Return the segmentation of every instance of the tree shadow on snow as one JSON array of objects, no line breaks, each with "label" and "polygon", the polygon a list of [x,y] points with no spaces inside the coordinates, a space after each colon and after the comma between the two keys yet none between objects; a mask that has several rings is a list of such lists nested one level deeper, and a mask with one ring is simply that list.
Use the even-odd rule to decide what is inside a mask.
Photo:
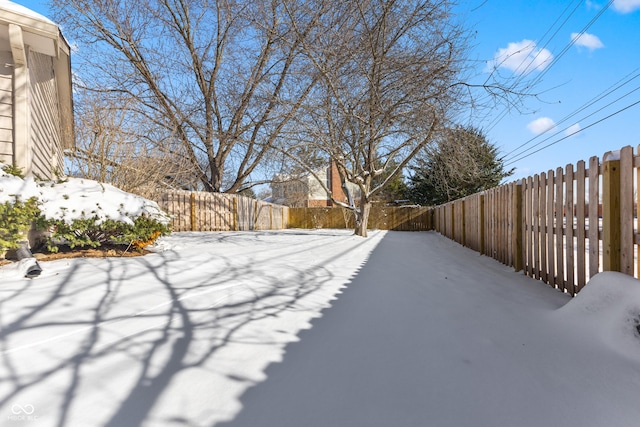
[{"label": "tree shadow on snow", "polygon": [[[287,319],[305,322],[319,315],[320,308],[313,306],[313,295],[336,277],[325,265],[345,255],[341,252],[313,267],[289,266],[284,280],[282,270],[272,270],[278,256],[250,259],[240,266],[222,253],[187,261],[180,253],[170,251],[131,259],[75,260],[56,276],[29,283],[23,282],[3,291],[0,301],[0,417],[12,417],[15,422],[33,416],[46,425],[96,425],[116,427],[147,425],[200,426],[204,420],[232,418],[235,409],[206,404],[207,399],[218,402],[227,398],[232,405],[245,389],[263,380],[265,366],[281,359],[286,343],[297,340],[298,329],[286,329]],[[268,354],[257,365],[248,359],[244,365],[231,360],[245,351]],[[232,384],[235,395],[225,396],[224,384]],[[292,247],[289,252],[293,254],[305,250]],[[211,389],[210,384],[217,382],[223,386]],[[278,327],[269,329],[270,322]]]}]

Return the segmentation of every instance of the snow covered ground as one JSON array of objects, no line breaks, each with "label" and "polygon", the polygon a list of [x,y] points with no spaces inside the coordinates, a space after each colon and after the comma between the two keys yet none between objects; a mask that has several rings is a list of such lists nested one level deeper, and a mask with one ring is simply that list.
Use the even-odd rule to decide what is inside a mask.
[{"label": "snow covered ground", "polygon": [[640,288],[636,280],[614,273],[599,274],[575,300],[433,233],[374,232],[368,240],[355,237],[347,230],[289,230],[253,233],[180,233],[160,239],[158,253],[138,258],[80,259],[43,262],[43,276],[33,280],[18,278],[11,266],[0,267],[0,425],[17,426],[355,426],[637,426],[640,419],[640,340],[637,327],[640,322]]}]

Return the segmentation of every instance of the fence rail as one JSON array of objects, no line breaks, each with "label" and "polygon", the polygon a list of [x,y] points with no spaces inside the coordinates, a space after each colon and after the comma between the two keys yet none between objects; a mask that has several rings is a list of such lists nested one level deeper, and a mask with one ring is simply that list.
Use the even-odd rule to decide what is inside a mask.
[{"label": "fence rail", "polygon": [[239,231],[281,229],[287,228],[289,215],[287,207],[264,202],[243,196],[220,193],[194,192],[177,190],[173,190],[161,194],[157,201],[161,208],[171,216],[172,220],[171,225],[173,231]]},{"label": "fence rail", "polygon": [[640,155],[634,155],[632,147],[628,146],[616,152],[605,154],[602,163],[598,157],[592,157],[587,164],[583,161],[543,173],[436,207],[434,228],[443,235],[525,273],[550,285],[573,295],[581,290],[589,278],[601,271],[617,271],[638,277],[637,253],[639,240],[635,218],[638,201]]}]

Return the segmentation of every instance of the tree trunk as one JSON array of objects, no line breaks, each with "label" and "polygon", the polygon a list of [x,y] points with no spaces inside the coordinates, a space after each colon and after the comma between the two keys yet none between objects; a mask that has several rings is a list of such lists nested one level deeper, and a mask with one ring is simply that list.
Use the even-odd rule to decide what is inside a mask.
[{"label": "tree trunk", "polygon": [[369,216],[371,208],[371,202],[363,197],[362,196],[361,201],[360,209],[355,211],[355,227],[354,234],[363,237],[367,237],[367,229]]}]

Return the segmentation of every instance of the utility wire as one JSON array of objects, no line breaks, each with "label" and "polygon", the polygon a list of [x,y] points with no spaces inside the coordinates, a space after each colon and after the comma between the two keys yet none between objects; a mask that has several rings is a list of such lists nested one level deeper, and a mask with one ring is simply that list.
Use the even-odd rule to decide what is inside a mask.
[{"label": "utility wire", "polygon": [[[573,117],[579,113],[585,110],[631,82],[640,76],[640,72],[629,78],[630,75],[640,70],[640,68],[637,68],[631,72],[588,101],[576,110],[563,118],[556,125],[560,125]],[[502,158],[505,161],[510,161],[509,157],[515,157],[520,155],[529,150],[516,154],[519,150],[553,129],[553,127],[531,138],[509,152],[505,154]],[[625,95],[606,105],[608,106],[627,96]],[[589,117],[591,116],[585,116],[582,120]],[[623,80],[628,78],[629,79],[621,83]],[[596,111],[597,112],[602,110],[602,108]],[[534,147],[540,144],[539,143],[533,146]],[[546,138],[543,142],[550,138]],[[555,134],[550,137],[556,136]]]},{"label": "utility wire", "polygon": [[[582,3],[582,0],[578,0],[576,5],[549,38],[538,51],[533,59],[530,60],[528,65],[516,79],[510,87],[516,89],[524,79],[530,66],[531,66],[548,45],[574,14]],[[540,41],[544,41],[546,37],[553,29],[562,18],[576,0],[573,0],[573,2],[569,3],[558,17],[549,28],[548,28],[540,39]],[[505,110],[489,124],[487,132],[490,132],[498,123],[502,121],[507,114],[509,110],[505,108]],[[529,59],[528,55],[516,69],[518,69]],[[534,85],[529,85],[530,87]]]},{"label": "utility wire", "polygon": [[[562,49],[560,53],[556,55],[552,61],[526,88],[529,89],[536,86],[549,71],[569,50],[586,31],[594,24],[611,5],[614,0],[609,0],[607,4],[583,27],[576,37],[575,37]],[[488,130],[489,133],[498,123],[502,121],[509,111],[505,109],[503,113],[499,115],[497,120],[492,121]],[[571,15],[572,16],[577,8],[577,5],[572,12],[563,23],[563,26]],[[552,38],[555,37],[562,26],[553,34]],[[516,82],[520,82],[523,80],[516,80]],[[533,63],[532,59],[531,63]]]},{"label": "utility wire", "polygon": [[570,48],[574,46],[578,39],[595,23],[610,6],[614,0],[609,0],[607,4],[591,19],[588,24],[584,26],[577,36],[572,39],[552,61],[550,65],[543,70],[541,72],[533,82],[532,86],[534,86],[540,82],[540,81],[546,74],[566,53]]},{"label": "utility wire", "polygon": [[542,147],[530,153],[518,158],[512,160],[505,164],[505,167],[515,163],[541,151],[583,131],[596,125],[604,121],[609,119],[614,116],[639,104],[640,104],[640,100],[639,100],[603,118],[592,123],[569,135],[565,135],[565,136]]},{"label": "utility wire", "polygon": [[[582,0],[579,0],[576,5],[569,15],[565,18],[561,25],[560,25],[549,39],[544,44],[538,51],[535,57],[530,61],[528,66],[525,69],[520,77],[520,80],[516,81],[521,82],[524,78],[524,76],[529,68],[535,61],[542,52],[542,51],[546,49],[549,44],[567,22],[574,14],[582,3]],[[564,14],[571,4],[569,4],[565,9],[560,16],[549,29],[541,39],[541,42],[544,38],[555,24]],[[553,64],[553,60],[551,64],[546,68],[549,68]]]}]

